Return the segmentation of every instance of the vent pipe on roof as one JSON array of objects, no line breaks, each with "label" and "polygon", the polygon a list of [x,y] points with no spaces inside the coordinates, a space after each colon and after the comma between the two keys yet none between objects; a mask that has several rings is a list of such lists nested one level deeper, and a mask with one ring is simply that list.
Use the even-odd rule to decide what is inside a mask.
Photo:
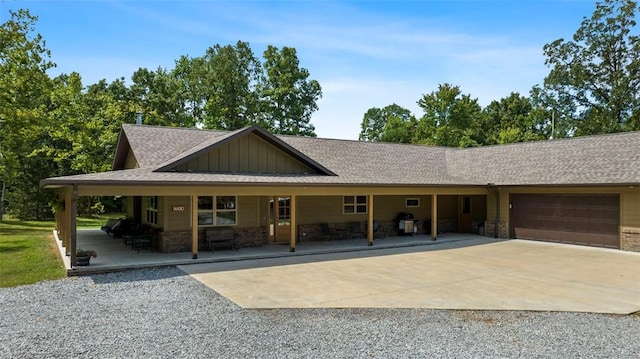
[{"label": "vent pipe on roof", "polygon": [[142,123],[142,114],[141,112],[137,112],[136,115],[136,123],[137,125],[141,125]]}]

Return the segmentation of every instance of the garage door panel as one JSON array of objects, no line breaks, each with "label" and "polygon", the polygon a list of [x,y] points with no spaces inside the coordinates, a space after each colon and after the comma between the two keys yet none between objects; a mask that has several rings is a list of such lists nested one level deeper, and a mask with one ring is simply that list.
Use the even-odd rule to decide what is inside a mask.
[{"label": "garage door panel", "polygon": [[512,212],[513,234],[515,238],[530,239],[619,248],[619,196],[608,194],[592,194],[588,195],[572,194],[513,194],[511,198],[512,206]]}]

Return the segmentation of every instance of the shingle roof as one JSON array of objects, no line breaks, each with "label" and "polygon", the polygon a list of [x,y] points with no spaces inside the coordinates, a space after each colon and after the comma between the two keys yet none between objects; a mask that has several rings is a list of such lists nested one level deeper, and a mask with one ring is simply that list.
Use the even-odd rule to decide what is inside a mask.
[{"label": "shingle roof", "polygon": [[122,128],[122,132],[125,136],[134,152],[139,165],[142,168],[157,166],[179,154],[186,152],[204,141],[210,140],[215,137],[224,136],[229,132],[223,131],[206,131],[189,128],[171,128],[159,126],[152,126],[124,124]]},{"label": "shingle roof", "polygon": [[498,185],[565,185],[640,184],[640,131],[616,134],[463,149],[400,144],[286,136],[276,137],[335,174],[335,176],[222,173],[187,173],[154,171],[170,162],[198,151],[219,139],[228,137],[230,132],[137,125],[123,125],[122,131],[139,163],[138,169],[44,179],[43,185],[82,183],[144,184],[160,183],[177,185],[198,184],[248,184],[386,185],[435,186],[458,185],[484,186],[490,183]]},{"label": "shingle roof", "polygon": [[484,183],[493,183],[505,185],[560,185],[583,184],[640,184],[640,132],[622,133],[564,139],[472,148],[447,152],[447,169],[450,174],[473,178]]}]

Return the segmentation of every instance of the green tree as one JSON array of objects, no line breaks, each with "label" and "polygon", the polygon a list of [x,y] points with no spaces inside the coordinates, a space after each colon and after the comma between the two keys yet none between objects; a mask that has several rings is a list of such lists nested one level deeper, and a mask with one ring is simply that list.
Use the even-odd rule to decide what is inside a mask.
[{"label": "green tree", "polygon": [[[361,126],[361,131],[359,135],[359,140],[364,141],[382,141],[393,142],[409,142],[412,137],[407,138],[405,135],[397,136],[400,129],[406,127],[406,123],[415,119],[409,110],[402,107],[394,103],[383,108],[370,108],[365,114]],[[401,141],[395,141],[400,138],[404,139]],[[408,132],[408,130],[399,132]]]},{"label": "green tree", "polygon": [[191,58],[187,56],[181,56],[175,63],[174,69],[170,72],[170,76],[176,81],[180,94],[178,95],[184,102],[182,115],[190,118],[194,125],[203,125],[205,121],[205,106],[211,96],[206,80],[208,70],[203,57],[199,57]]},{"label": "green tree", "polygon": [[196,124],[196,119],[187,112],[187,106],[189,102],[183,83],[170,72],[163,68],[159,68],[154,72],[144,68],[139,68],[132,76],[132,84],[129,89],[137,110],[143,114],[145,124],[178,127],[194,127]]},{"label": "green tree", "polygon": [[385,124],[384,131],[379,140],[383,142],[402,143],[412,143],[416,126],[417,126],[417,121],[413,115],[406,117],[393,116],[389,117],[387,123]]},{"label": "green tree", "polygon": [[640,130],[640,39],[637,34],[631,34],[635,27],[638,8],[636,2],[629,0],[606,0],[596,3],[596,9],[590,18],[585,18],[571,40],[558,39],[544,46],[545,64],[552,69],[544,81],[544,90],[552,103],[547,107],[560,104],[560,110],[567,111],[561,114],[561,118],[572,121],[574,135],[584,135],[636,130]]},{"label": "green tree", "polygon": [[[43,215],[42,204],[47,202],[45,197],[50,194],[41,192],[38,181],[49,174],[45,172],[49,167],[41,157],[32,154],[32,149],[37,146],[43,133],[42,120],[47,115],[48,95],[51,82],[45,71],[56,65],[49,60],[50,55],[40,34],[34,33],[37,17],[31,15],[28,10],[19,10],[15,12],[10,11],[10,19],[0,25],[0,190],[0,221],[5,211],[4,202],[8,202],[11,210],[20,216],[39,217]],[[30,206],[33,211],[29,213]]]},{"label": "green tree", "polygon": [[478,132],[477,138],[479,143],[484,145],[489,144],[500,144],[541,140],[547,138],[548,126],[545,116],[546,114],[535,111],[531,100],[517,93],[512,92],[509,96],[498,101],[492,101],[488,106],[483,109],[483,115],[477,128]]},{"label": "green tree", "polygon": [[224,46],[216,45],[206,51],[203,64],[207,70],[205,79],[208,93],[205,104],[206,115],[204,122],[205,128],[228,130],[235,130],[255,123],[259,111],[258,92],[257,88],[261,74],[261,65],[247,42],[238,41],[235,46],[228,45]]},{"label": "green tree", "polygon": [[437,90],[423,96],[417,103],[424,110],[424,114],[418,122],[412,143],[421,144],[456,147],[467,147],[479,145],[475,136],[477,127],[482,115],[480,106],[477,100],[463,94],[458,86],[445,83],[440,85]]},{"label": "green tree", "polygon": [[309,70],[300,67],[295,48],[284,47],[280,50],[276,47],[269,45],[265,51],[263,67],[266,74],[261,93],[261,97],[264,102],[263,125],[275,133],[315,137],[315,128],[310,122],[311,115],[318,109],[317,100],[322,97],[321,87],[318,81],[309,79]]}]

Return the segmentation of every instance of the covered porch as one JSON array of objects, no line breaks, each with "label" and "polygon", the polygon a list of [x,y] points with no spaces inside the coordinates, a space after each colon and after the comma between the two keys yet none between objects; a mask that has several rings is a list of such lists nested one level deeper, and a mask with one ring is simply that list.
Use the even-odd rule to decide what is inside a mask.
[{"label": "covered porch", "polygon": [[192,259],[191,252],[162,253],[152,251],[148,249],[134,250],[126,245],[119,239],[114,238],[97,229],[84,229],[76,231],[77,248],[93,248],[98,254],[98,258],[92,258],[89,266],[71,266],[70,256],[66,255],[64,243],[54,230],[54,234],[66,268],[68,275],[77,275],[143,268],[202,263],[220,262],[308,255],[372,250],[392,248],[431,245],[485,238],[474,234],[452,233],[441,234],[435,242],[430,235],[398,236],[390,236],[375,239],[375,246],[369,246],[367,239],[363,238],[342,240],[332,240],[320,242],[302,242],[297,244],[296,252],[292,253],[287,250],[289,244],[270,244],[257,247],[242,248],[238,251],[230,250],[200,251],[197,259]]},{"label": "covered porch", "polygon": [[[105,272],[122,263],[124,268],[168,262],[174,264],[195,263],[199,260],[214,261],[226,256],[238,258],[236,252],[222,251],[208,252],[205,229],[218,227],[218,220],[231,221],[222,225],[231,228],[240,239],[241,254],[249,254],[283,256],[289,253],[327,250],[338,251],[369,246],[408,245],[446,239],[447,233],[484,234],[478,230],[487,218],[487,189],[483,187],[430,188],[426,187],[396,188],[354,187],[208,186],[123,186],[78,184],[57,188],[58,198],[62,204],[56,214],[58,234],[63,245],[64,257],[70,261],[69,269],[76,267],[76,249],[95,250],[100,257],[92,260],[91,267],[101,266]],[[153,248],[155,252],[143,250],[138,253],[125,247],[121,240],[112,238],[101,232],[89,235],[76,229],[75,221],[77,197],[87,195],[120,195],[131,199],[127,217],[138,218],[140,224],[154,224],[163,229]],[[397,214],[410,211],[416,218],[415,232],[411,233],[399,233]],[[339,241],[334,234],[325,236],[319,230],[323,225],[338,233]],[[355,223],[360,234],[354,237],[348,227]],[[376,232],[377,224],[385,229],[382,239]]]}]

